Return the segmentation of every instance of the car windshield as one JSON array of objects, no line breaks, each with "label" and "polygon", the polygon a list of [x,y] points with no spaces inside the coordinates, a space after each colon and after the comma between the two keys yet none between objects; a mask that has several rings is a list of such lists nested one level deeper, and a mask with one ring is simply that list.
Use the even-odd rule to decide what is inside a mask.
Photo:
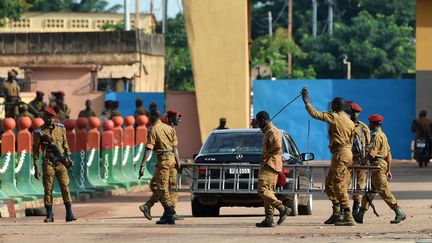
[{"label": "car windshield", "polygon": [[262,149],[262,143],[263,135],[260,131],[259,133],[253,132],[255,133],[214,133],[208,138],[201,151],[202,154],[217,153],[229,153],[238,152],[257,153],[261,153]]}]

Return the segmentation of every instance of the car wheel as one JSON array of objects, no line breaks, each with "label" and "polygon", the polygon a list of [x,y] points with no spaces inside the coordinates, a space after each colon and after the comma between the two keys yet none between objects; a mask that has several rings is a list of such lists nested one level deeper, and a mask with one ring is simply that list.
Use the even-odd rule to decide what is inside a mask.
[{"label": "car wheel", "polygon": [[312,194],[308,194],[308,199],[306,205],[298,205],[298,213],[301,215],[312,215],[313,203],[313,196]]},{"label": "car wheel", "polygon": [[201,204],[198,197],[196,198],[194,198],[191,202],[192,212],[192,216],[195,217],[218,217],[220,214],[220,207],[218,206],[209,206]]},{"label": "car wheel", "polygon": [[292,210],[290,214],[290,216],[295,216],[299,215],[298,206],[299,206],[298,201],[298,194],[294,194],[294,196],[290,206],[289,206]]}]

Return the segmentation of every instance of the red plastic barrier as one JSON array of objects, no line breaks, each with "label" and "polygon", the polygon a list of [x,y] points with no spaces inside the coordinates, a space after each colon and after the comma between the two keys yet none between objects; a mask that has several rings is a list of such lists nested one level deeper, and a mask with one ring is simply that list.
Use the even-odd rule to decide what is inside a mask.
[{"label": "red plastic barrier", "polygon": [[95,148],[97,150],[101,149],[100,148],[100,136],[99,129],[101,122],[99,118],[95,117],[91,117],[89,120],[90,129],[88,132],[88,148],[91,149]]},{"label": "red plastic barrier", "polygon": [[147,137],[148,131],[146,125],[148,124],[148,120],[147,116],[143,115],[137,117],[137,124],[136,131],[135,129],[136,135],[135,144],[146,144],[147,142]]},{"label": "red plastic barrier", "polygon": [[18,123],[20,130],[18,133],[18,153],[21,153],[24,149],[27,153],[31,154],[32,152],[32,136],[28,129],[29,128],[30,128],[32,124],[32,120],[28,117],[23,117],[19,118]]},{"label": "red plastic barrier", "polygon": [[123,130],[121,126],[123,125],[124,121],[122,117],[120,116],[116,116],[112,119],[113,121],[115,126],[113,129],[114,137],[114,141],[115,145],[121,148],[124,146],[123,143]]}]

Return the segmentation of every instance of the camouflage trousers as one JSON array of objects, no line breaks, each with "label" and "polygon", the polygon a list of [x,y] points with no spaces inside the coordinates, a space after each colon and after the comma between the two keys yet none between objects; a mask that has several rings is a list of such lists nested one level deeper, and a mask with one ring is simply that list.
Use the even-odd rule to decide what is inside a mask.
[{"label": "camouflage trousers", "polygon": [[352,155],[351,148],[342,148],[332,154],[331,164],[327,175],[325,181],[325,190],[328,197],[333,203],[339,203],[342,208],[349,208],[350,206],[348,190],[351,180],[351,173],[349,167],[352,166]]},{"label": "camouflage trousers", "polygon": [[63,201],[65,205],[70,205],[72,201],[71,199],[69,187],[69,182],[70,182],[67,170],[67,168],[60,162],[55,165],[50,162],[44,162],[42,166],[43,168],[43,175],[44,197],[44,206],[51,206],[53,203],[53,199],[52,194],[54,183],[54,178],[56,177],[59,183]]},{"label": "camouflage trousers", "polygon": [[[366,185],[366,170],[357,170],[356,180],[357,179],[356,185],[357,189],[364,189]],[[355,202],[361,203],[363,195],[359,194],[355,195],[352,196],[352,197]],[[360,165],[359,162],[361,158],[354,156],[354,164],[356,165]],[[351,177],[352,179],[352,175],[353,171],[351,171]]]},{"label": "camouflage trousers", "polygon": [[[171,169],[169,175],[169,189],[178,187],[177,186],[177,170],[175,167]],[[171,191],[169,192],[171,203],[172,201],[173,207],[175,207],[178,201],[178,193],[173,191]],[[155,194],[152,194],[152,195],[146,203],[146,205],[150,208],[158,201],[156,198]]]},{"label": "camouflage trousers", "polygon": [[175,169],[175,159],[173,154],[159,157],[157,166],[155,171],[153,177],[150,182],[150,188],[153,194],[152,196],[146,204],[148,207],[152,203],[154,204],[155,202],[160,201],[164,208],[167,207],[173,207],[174,203],[172,202],[171,197],[169,192],[170,180],[170,175],[172,170]]},{"label": "camouflage trousers", "polygon": [[268,220],[273,221],[273,216],[275,208],[279,210],[283,209],[284,205],[283,205],[282,201],[278,200],[275,195],[275,191],[278,174],[274,169],[267,165],[261,165],[258,176],[258,192],[259,196],[263,199],[266,218]]},{"label": "camouflage trousers", "polygon": [[[380,171],[374,171],[371,176],[371,182],[372,190],[377,192],[390,208],[393,209],[397,206],[397,201],[390,189],[386,173],[387,171],[387,162],[382,159],[378,161],[372,162],[371,161],[371,165],[379,165],[381,169]],[[361,208],[368,211],[370,204],[366,198],[367,197],[363,197],[362,201]],[[368,196],[371,202],[373,200],[374,194]]]}]

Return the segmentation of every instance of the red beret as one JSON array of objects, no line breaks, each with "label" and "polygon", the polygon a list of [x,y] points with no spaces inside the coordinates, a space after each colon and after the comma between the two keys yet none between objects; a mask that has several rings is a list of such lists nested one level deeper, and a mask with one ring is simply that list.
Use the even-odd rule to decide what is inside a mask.
[{"label": "red beret", "polygon": [[181,113],[178,112],[172,109],[173,110],[170,110],[166,113],[169,115],[176,115],[180,117],[182,117]]},{"label": "red beret", "polygon": [[382,116],[378,114],[374,114],[368,117],[369,122],[376,122],[380,123],[383,122],[384,119],[383,116]]},{"label": "red beret", "polygon": [[351,110],[357,112],[362,112],[362,109],[360,105],[356,103],[352,102],[354,103],[351,103]]},{"label": "red beret", "polygon": [[56,115],[57,117],[57,114],[54,110],[54,109],[50,107],[45,109],[45,113],[46,113],[55,117]]}]

